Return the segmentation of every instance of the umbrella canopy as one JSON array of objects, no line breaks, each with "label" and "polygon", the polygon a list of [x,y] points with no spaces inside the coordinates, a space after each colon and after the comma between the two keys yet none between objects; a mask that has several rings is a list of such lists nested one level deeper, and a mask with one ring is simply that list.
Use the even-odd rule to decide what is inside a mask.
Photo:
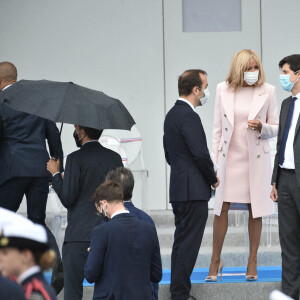
[{"label": "umbrella canopy", "polygon": [[119,129],[130,130],[135,123],[132,117],[120,100],[113,98],[101,92],[77,85],[70,82],[59,82],[44,80],[20,80],[9,87],[0,93],[0,106],[6,104],[15,109],[21,111],[48,119],[56,122],[74,124],[97,129]]}]

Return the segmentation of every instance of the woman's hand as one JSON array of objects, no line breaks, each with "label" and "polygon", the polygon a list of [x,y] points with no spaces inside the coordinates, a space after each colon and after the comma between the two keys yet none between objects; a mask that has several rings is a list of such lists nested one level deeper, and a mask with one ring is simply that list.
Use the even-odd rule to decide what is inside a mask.
[{"label": "woman's hand", "polygon": [[259,120],[251,120],[249,121],[248,122],[248,127],[252,130],[256,130],[260,132],[261,134],[262,124]]}]

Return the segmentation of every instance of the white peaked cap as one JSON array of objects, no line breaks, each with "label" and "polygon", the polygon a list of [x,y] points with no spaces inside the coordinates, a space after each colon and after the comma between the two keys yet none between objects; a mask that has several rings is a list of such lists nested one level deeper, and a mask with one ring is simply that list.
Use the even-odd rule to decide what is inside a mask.
[{"label": "white peaked cap", "polygon": [[[0,208],[0,237],[11,238],[18,238],[28,240],[39,243],[44,244],[48,244],[48,239],[47,234],[45,229],[42,225],[36,224],[24,217],[18,214],[13,212],[6,209]],[[6,245],[1,245],[4,246]]]}]

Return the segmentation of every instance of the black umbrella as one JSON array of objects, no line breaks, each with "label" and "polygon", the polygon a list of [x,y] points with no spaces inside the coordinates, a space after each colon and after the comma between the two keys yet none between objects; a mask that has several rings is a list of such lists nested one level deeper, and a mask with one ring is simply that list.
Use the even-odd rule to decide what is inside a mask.
[{"label": "black umbrella", "polygon": [[[4,109],[4,103],[15,109],[21,111],[48,119],[56,122],[74,124],[97,129],[119,129],[130,130],[135,123],[132,117],[120,100],[111,97],[101,92],[77,85],[70,82],[59,82],[44,80],[32,81],[34,80],[20,80],[0,93],[0,109]],[[2,119],[2,123],[5,127],[5,111]]]}]

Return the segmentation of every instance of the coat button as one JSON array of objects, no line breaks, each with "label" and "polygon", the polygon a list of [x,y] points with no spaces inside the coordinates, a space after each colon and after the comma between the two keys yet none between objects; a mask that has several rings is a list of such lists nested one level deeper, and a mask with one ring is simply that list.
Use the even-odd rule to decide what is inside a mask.
[{"label": "coat button", "polygon": [[227,144],[227,141],[224,141],[225,144]]},{"label": "coat button", "polygon": [[225,154],[223,154],[223,157],[225,157]]},{"label": "coat button", "polygon": [[257,155],[257,158],[260,158],[260,155]]},{"label": "coat button", "polygon": [[228,128],[225,128],[225,131],[228,131]]},{"label": "coat button", "polygon": [[228,115],[224,114],[224,117],[227,118],[227,116]]},{"label": "coat button", "polygon": [[258,118],[261,119],[261,116],[259,114]]}]

